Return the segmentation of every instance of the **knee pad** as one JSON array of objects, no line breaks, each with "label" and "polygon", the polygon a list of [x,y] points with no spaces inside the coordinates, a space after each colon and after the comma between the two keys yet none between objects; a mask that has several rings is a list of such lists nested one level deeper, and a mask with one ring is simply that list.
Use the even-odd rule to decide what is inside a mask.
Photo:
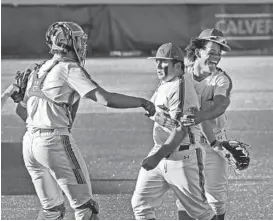
[{"label": "knee pad", "polygon": [[76,208],[76,211],[79,211],[88,209],[92,212],[90,213],[85,215],[85,216],[89,216],[84,218],[89,220],[98,219],[97,215],[99,212],[99,206],[97,202],[95,200],[91,199],[90,200],[80,206]]},{"label": "knee pad", "polygon": [[60,220],[64,218],[65,214],[65,208],[64,203],[62,204],[49,209],[41,209],[38,215],[38,220]]}]

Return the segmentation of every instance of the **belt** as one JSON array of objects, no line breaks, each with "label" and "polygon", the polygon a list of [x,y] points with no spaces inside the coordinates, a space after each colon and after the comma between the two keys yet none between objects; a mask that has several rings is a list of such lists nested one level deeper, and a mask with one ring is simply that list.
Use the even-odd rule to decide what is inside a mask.
[{"label": "belt", "polygon": [[[178,151],[180,151],[189,150],[190,146],[191,145],[180,145],[178,149]],[[170,157],[171,153],[169,154],[164,158],[168,159]]]},{"label": "belt", "polygon": [[191,145],[180,145],[179,149],[177,150],[179,151],[188,150],[190,146]]},{"label": "belt", "polygon": [[38,128],[34,128],[32,131],[32,133],[40,132],[41,133],[53,133],[55,129],[50,129]]},{"label": "belt", "polygon": [[[31,128],[31,133],[37,133],[35,132],[44,133],[54,133],[56,129],[57,134],[59,130],[60,131],[60,128],[51,129],[45,128],[33,128],[32,130]],[[71,130],[70,128],[69,128],[66,129],[69,131],[70,134]],[[63,131],[63,127],[61,130],[62,131]]]}]

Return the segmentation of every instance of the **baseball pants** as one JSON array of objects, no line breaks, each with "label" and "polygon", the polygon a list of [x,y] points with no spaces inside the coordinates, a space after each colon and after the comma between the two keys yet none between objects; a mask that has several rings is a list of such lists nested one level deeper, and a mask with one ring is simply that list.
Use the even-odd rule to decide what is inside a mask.
[{"label": "baseball pants", "polygon": [[[220,215],[226,213],[226,204],[228,197],[227,195],[228,191],[228,163],[224,156],[219,152],[214,151],[209,145],[208,143],[204,142],[200,144],[204,147],[206,153],[204,173],[205,173],[205,185],[206,197],[209,203],[216,215]],[[215,134],[217,141],[223,141],[227,140],[225,129]],[[177,199],[177,204],[178,210],[186,210]]]},{"label": "baseball pants", "polygon": [[156,219],[154,209],[162,204],[165,193],[170,189],[174,192],[177,197],[188,213],[196,219],[211,219],[214,215],[214,214],[206,199],[204,191],[204,183],[203,164],[202,151],[198,144],[190,145],[190,150],[177,151],[173,152],[168,159],[164,158],[155,169],[148,171],[142,168],[140,170],[134,193],[131,200],[133,210],[136,219]]},{"label": "baseball pants", "polygon": [[52,219],[63,217],[54,217],[54,212],[57,216],[56,208],[59,208],[64,202],[63,192],[67,197],[70,205],[74,210],[76,219],[89,219],[92,213],[91,209],[83,205],[86,205],[88,201],[92,200],[92,190],[88,171],[84,160],[71,134],[66,128],[53,129],[41,129],[33,130],[29,129],[25,134],[23,140],[23,156],[26,167],[30,175],[42,207],[42,214],[41,211],[38,218],[43,219],[49,218]]}]

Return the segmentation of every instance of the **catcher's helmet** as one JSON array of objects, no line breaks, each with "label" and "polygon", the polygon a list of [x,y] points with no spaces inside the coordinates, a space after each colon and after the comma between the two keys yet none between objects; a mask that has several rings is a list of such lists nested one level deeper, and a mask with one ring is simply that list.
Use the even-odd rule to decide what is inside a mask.
[{"label": "catcher's helmet", "polygon": [[54,54],[57,53],[67,53],[71,50],[74,50],[80,64],[83,66],[85,61],[87,48],[87,35],[79,25],[73,22],[63,22],[59,21],[61,22],[56,22],[52,24],[49,28],[46,33],[46,42],[50,49],[50,53]]}]

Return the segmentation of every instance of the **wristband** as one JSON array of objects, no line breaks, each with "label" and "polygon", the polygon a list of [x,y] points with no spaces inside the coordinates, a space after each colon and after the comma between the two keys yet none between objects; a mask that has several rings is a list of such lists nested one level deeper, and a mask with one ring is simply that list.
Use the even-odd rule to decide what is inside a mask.
[{"label": "wristband", "polygon": [[216,144],[217,140],[214,140],[214,141],[210,143],[211,148],[212,147]]}]

